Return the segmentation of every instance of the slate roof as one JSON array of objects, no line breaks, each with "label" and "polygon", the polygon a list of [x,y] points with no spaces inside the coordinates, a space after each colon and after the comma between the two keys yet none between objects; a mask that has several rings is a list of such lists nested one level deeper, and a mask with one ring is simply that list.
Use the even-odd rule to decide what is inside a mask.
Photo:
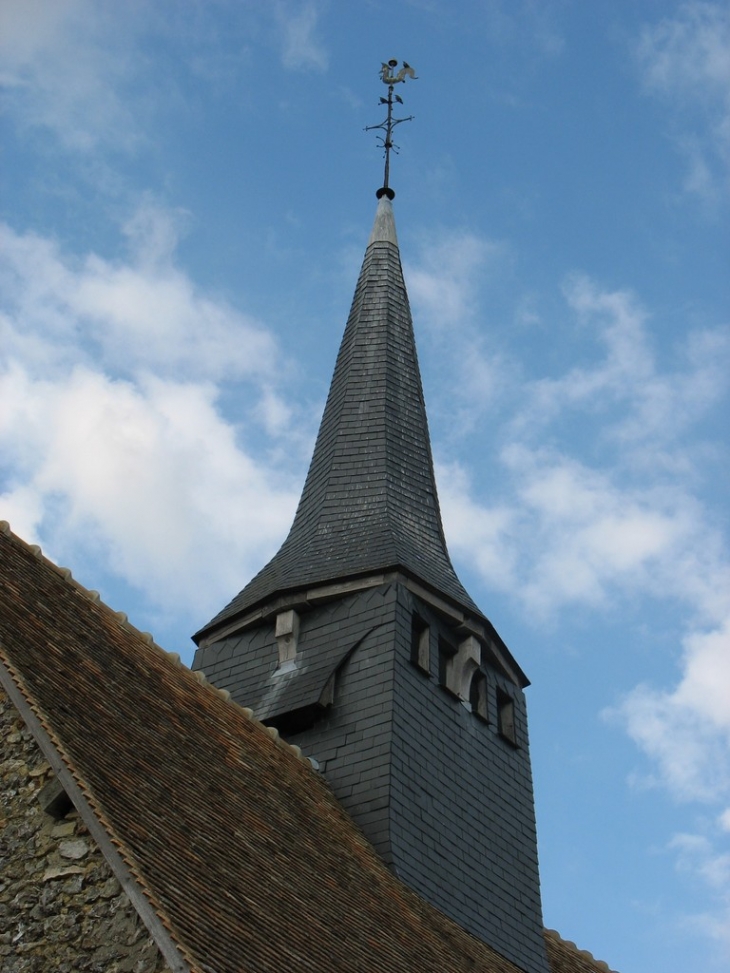
[{"label": "slate roof", "polygon": [[[305,973],[471,971],[518,973],[514,966],[424,902],[387,870],[308,762],[220,692],[207,685],[70,578],[2,525],[0,544],[0,678],[55,768],[72,789],[80,811],[108,843],[107,854],[123,885],[145,905],[143,917],[175,973]],[[567,945],[547,940],[556,973],[592,973],[606,966],[590,963]]]},{"label": "slate roof", "polygon": [[390,199],[381,197],[339,353],[310,468],[290,533],[278,553],[228,605],[195,636],[197,640],[224,621],[234,618],[277,593],[398,567],[478,616],[484,617],[457,578],[448,554],[441,521],[411,314],[403,276]]}]

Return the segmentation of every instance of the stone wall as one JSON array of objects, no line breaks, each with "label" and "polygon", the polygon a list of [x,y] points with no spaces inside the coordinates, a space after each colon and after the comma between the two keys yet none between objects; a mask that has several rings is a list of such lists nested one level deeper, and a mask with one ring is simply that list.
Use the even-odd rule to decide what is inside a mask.
[{"label": "stone wall", "polygon": [[37,796],[54,776],[33,738],[6,695],[0,689],[0,787],[3,793],[0,808],[0,970],[7,973],[169,973],[167,966],[132,905],[73,807],[60,819],[42,810]]}]

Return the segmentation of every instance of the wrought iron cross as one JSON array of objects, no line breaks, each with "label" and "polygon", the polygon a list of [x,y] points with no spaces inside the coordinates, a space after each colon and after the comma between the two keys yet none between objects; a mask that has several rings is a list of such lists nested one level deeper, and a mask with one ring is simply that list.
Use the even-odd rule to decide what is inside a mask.
[{"label": "wrought iron cross", "polygon": [[384,121],[377,125],[367,126],[364,131],[381,129],[385,134],[378,137],[384,149],[384,180],[383,187],[376,192],[378,199],[387,194],[389,199],[393,199],[395,194],[389,186],[390,156],[391,149],[397,154],[398,148],[393,141],[393,129],[402,122],[411,120],[415,117],[393,118],[393,107],[394,101],[403,105],[403,99],[393,91],[397,83],[405,83],[406,78],[417,79],[414,69],[407,62],[403,61],[400,70],[395,74],[399,62],[393,59],[382,63],[380,73],[381,80],[388,86],[388,98],[380,97],[380,104],[387,105],[387,115]]}]

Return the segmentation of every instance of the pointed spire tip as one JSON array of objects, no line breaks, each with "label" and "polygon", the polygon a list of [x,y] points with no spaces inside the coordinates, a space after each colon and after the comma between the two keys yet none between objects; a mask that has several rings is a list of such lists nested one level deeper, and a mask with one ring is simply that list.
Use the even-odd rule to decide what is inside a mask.
[{"label": "pointed spire tip", "polygon": [[387,193],[383,193],[379,198],[376,214],[370,238],[368,242],[368,246],[376,242],[387,242],[398,246],[394,216],[391,201],[391,196]]}]

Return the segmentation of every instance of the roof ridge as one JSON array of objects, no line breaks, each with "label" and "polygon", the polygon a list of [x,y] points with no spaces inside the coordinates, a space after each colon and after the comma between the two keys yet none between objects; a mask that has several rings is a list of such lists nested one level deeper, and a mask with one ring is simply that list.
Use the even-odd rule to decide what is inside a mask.
[{"label": "roof ridge", "polygon": [[[193,680],[241,712],[245,717],[263,730],[267,735],[284,749],[289,750],[314,772],[314,766],[297,745],[290,744],[281,738],[277,729],[264,724],[256,718],[252,709],[241,705],[234,700],[228,690],[217,687],[208,681],[202,670],[192,670],[182,662],[179,653],[167,651],[157,643],[151,633],[139,629],[131,623],[125,612],[115,610],[104,601],[98,591],[86,588],[74,577],[70,568],[61,566],[43,554],[40,545],[26,541],[12,530],[8,521],[2,520],[0,524],[0,533],[10,536],[23,547],[58,573],[66,582],[100,608],[111,615],[122,629],[154,649]],[[38,715],[37,707],[32,703],[24,688],[23,693],[34,712]],[[8,667],[14,674],[14,678],[20,678],[13,666],[9,663]],[[54,737],[54,746],[58,746],[54,732],[47,728],[49,735]],[[59,751],[65,755],[65,749],[58,747]],[[70,771],[76,776],[67,760]]]},{"label": "roof ridge", "polygon": [[596,959],[590,951],[579,948],[574,941],[564,939],[557,930],[550,928],[545,928],[544,932],[546,936],[551,938],[568,947],[582,957],[590,961],[602,973],[617,973],[604,961]]}]

